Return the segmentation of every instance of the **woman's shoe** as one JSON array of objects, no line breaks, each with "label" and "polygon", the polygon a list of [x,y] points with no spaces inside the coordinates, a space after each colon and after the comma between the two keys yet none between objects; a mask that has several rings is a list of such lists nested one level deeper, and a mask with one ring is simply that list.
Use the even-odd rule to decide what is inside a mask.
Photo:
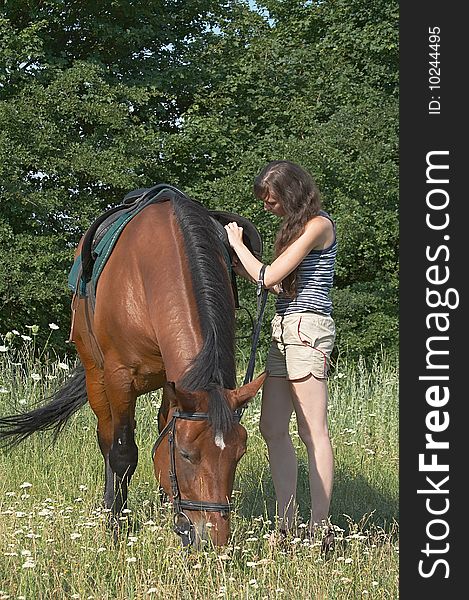
[{"label": "woman's shoe", "polygon": [[321,552],[325,557],[333,551],[335,546],[335,533],[332,527],[328,525],[328,527],[322,541],[321,548]]},{"label": "woman's shoe", "polygon": [[272,548],[276,548],[280,550],[286,551],[291,550],[292,546],[291,543],[292,535],[290,531],[284,529],[280,529],[276,531],[272,531],[269,540],[269,544]]}]

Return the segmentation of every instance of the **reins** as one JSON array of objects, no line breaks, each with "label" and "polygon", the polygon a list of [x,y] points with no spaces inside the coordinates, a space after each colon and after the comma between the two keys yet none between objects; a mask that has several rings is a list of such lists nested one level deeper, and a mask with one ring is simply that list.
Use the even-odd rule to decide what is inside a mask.
[{"label": "reins", "polygon": [[268,291],[264,285],[264,276],[266,265],[262,265],[257,282],[256,288],[257,306],[256,323],[253,330],[251,346],[250,356],[246,373],[243,383],[243,385],[252,381],[255,367],[255,361],[257,348],[260,336],[260,333],[268,295]]}]

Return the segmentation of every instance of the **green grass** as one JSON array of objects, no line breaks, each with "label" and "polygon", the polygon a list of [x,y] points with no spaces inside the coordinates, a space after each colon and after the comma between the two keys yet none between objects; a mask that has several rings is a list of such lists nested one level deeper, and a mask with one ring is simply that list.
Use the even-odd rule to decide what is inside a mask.
[{"label": "green grass", "polygon": [[[352,364],[339,362],[330,383],[330,428],[335,457],[335,482],[331,513],[339,534],[335,552],[326,560],[321,556],[319,542],[311,545],[296,540],[286,551],[270,545],[268,538],[274,519],[274,498],[265,445],[257,429],[260,411],[259,397],[244,412],[243,423],[249,432],[247,453],[238,466],[234,497],[237,506],[232,519],[232,535],[228,548],[185,552],[171,528],[171,508],[160,503],[151,463],[151,446],[157,434],[156,416],[159,403],[158,392],[140,399],[137,409],[139,465],[130,487],[129,502],[133,526],[114,546],[100,504],[103,488],[103,466],[95,435],[95,418],[87,405],[73,418],[54,446],[48,435],[35,435],[11,452],[0,451],[0,599],[57,600],[74,598],[104,600],[167,598],[178,599],[315,599],[398,598],[398,374],[396,361],[381,355],[368,369],[362,361]],[[54,388],[65,369],[43,355],[42,366],[35,363],[27,352],[13,360],[7,350],[0,355],[0,415],[25,409]],[[304,519],[309,512],[306,457],[292,420],[292,434],[300,458],[299,499]]]}]

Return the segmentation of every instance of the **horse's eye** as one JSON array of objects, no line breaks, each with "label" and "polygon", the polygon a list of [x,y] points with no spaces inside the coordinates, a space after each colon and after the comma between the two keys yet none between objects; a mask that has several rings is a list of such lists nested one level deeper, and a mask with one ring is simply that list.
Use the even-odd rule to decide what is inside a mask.
[{"label": "horse's eye", "polygon": [[187,461],[192,462],[190,453],[182,449],[179,450],[179,451],[182,458]]}]

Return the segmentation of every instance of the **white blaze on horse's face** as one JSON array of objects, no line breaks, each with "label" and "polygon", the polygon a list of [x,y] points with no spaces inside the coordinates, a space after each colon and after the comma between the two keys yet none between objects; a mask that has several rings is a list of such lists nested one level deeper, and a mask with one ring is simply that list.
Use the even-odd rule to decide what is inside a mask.
[{"label": "white blaze on horse's face", "polygon": [[216,446],[220,448],[222,451],[225,447],[225,445],[223,436],[222,432],[218,431],[217,432],[214,439]]}]

